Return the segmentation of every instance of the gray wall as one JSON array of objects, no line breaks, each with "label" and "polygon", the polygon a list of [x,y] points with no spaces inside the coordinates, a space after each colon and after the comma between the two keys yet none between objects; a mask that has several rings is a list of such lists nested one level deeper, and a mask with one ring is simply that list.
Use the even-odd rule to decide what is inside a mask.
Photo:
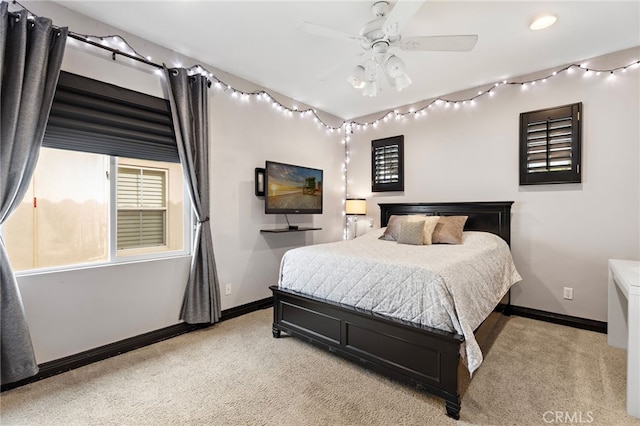
[{"label": "gray wall", "polygon": [[[222,310],[270,297],[268,286],[276,284],[280,258],[287,249],[308,244],[341,239],[343,234],[341,203],[343,191],[342,166],[344,151],[339,134],[320,130],[312,118],[289,117],[277,111],[266,102],[238,100],[226,92],[212,87],[209,92],[211,161],[212,232],[221,287]],[[24,304],[38,362],[42,363],[178,323],[179,312],[189,267],[190,257],[182,256],[170,259],[82,268],[60,271],[19,274],[18,281]],[[264,166],[265,159],[324,169],[324,215],[289,216],[292,223],[324,228],[320,231],[276,235],[259,233],[261,228],[280,226],[285,223],[283,215],[264,215],[264,200],[254,195],[254,168]],[[70,39],[62,69],[164,98],[161,76],[152,68],[120,57],[113,62],[109,53]],[[155,62],[174,66],[177,60],[186,66],[201,63],[70,11],[53,3],[28,1],[24,4],[36,14],[52,18],[55,25],[68,27],[75,32],[101,35],[122,34],[139,52],[152,57]],[[210,67],[206,68],[236,88],[249,91],[262,88]],[[270,92],[286,105],[304,109],[304,105]],[[232,293],[225,297],[224,286],[232,283]],[[325,120],[340,123],[335,117],[325,116]]]},{"label": "gray wall", "polygon": [[[610,81],[600,78],[560,76],[524,93],[515,87],[501,89],[495,97],[479,100],[475,107],[434,111],[419,120],[383,124],[375,130],[357,131],[350,142],[349,189],[351,195],[368,197],[368,213],[378,223],[377,202],[402,201],[515,200],[512,241],[515,261],[525,280],[514,289],[514,304],[606,321],[606,258],[639,258],[639,192],[638,69]],[[303,245],[342,239],[342,163],[345,150],[337,134],[328,134],[309,119],[284,116],[265,103],[238,101],[225,92],[210,90],[210,103],[212,227],[224,310],[270,296],[266,286],[276,283],[280,258],[287,249]],[[177,323],[190,258],[179,257],[171,259],[22,275],[18,279],[39,363],[45,362]],[[518,113],[578,101],[584,102],[584,179],[583,184],[524,188],[518,187]],[[276,235],[259,234],[260,228],[284,225],[284,217],[263,214],[263,200],[253,195],[253,173],[268,159],[325,169],[325,214],[292,218],[296,224],[323,227],[322,231]],[[163,97],[163,84],[153,69],[120,58],[114,63],[108,53],[71,41],[62,69]],[[405,135],[407,169],[405,193],[370,194],[369,140],[399,134]],[[28,1],[24,4],[39,15],[51,17],[56,25],[67,26],[79,33],[124,35],[137,50],[171,66],[178,60],[185,65],[200,63],[72,12],[53,3]],[[637,48],[605,59],[601,64],[625,65],[640,56]],[[259,87],[212,68],[208,68],[237,88],[249,91]],[[561,298],[563,285],[574,287],[574,301],[566,301]],[[224,297],[224,286],[232,283],[232,294]],[[279,97],[284,104],[296,105],[295,101]],[[358,223],[366,228],[367,220]]]},{"label": "gray wall", "polygon": [[[514,200],[512,222],[512,251],[518,269],[524,279],[512,292],[513,304],[547,311],[603,321],[607,320],[607,258],[639,259],[640,184],[639,167],[640,66],[623,74],[617,73],[615,79],[607,79],[607,75],[584,77],[580,71],[568,75],[564,73],[524,90],[517,86],[500,87],[493,97],[480,97],[475,104],[454,108],[433,107],[422,119],[407,118],[401,121],[390,120],[355,132],[350,143],[349,192],[351,196],[365,196],[368,200],[368,213],[378,221],[378,202]],[[519,113],[577,102],[583,102],[583,183],[519,187],[518,163]],[[400,134],[405,135],[405,191],[401,193],[370,193],[370,140]],[[588,66],[602,69],[628,65],[640,58],[640,49],[636,48],[588,61]],[[561,292],[565,286],[574,288],[574,300],[564,300]],[[476,88],[465,95],[478,93]],[[397,109],[406,112],[409,107]]]}]

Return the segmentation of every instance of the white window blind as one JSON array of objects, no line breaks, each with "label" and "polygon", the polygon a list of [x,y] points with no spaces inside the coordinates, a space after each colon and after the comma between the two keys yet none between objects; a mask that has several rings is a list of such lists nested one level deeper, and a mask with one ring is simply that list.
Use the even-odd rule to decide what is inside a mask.
[{"label": "white window blind", "polygon": [[167,210],[166,205],[167,171],[161,170],[133,167],[118,167],[117,186],[117,250],[123,249],[166,245],[166,218]]}]

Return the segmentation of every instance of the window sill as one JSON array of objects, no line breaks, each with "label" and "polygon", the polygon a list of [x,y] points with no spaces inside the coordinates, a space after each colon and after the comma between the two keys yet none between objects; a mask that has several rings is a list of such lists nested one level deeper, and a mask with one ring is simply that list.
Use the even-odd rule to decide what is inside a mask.
[{"label": "window sill", "polygon": [[184,258],[191,258],[191,254],[178,252],[173,254],[159,257],[159,256],[131,259],[113,261],[109,262],[99,262],[87,264],[73,265],[68,265],[56,267],[44,268],[19,271],[14,273],[17,278],[21,277],[42,275],[49,274],[73,271],[88,270],[120,266],[123,265],[143,263],[163,261]]}]

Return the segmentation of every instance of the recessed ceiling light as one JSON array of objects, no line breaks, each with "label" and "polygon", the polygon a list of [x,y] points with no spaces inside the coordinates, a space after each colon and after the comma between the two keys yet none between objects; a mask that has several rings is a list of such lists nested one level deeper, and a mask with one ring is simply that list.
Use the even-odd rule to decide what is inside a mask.
[{"label": "recessed ceiling light", "polygon": [[555,23],[557,19],[556,16],[550,15],[546,15],[538,18],[533,21],[530,26],[530,29],[535,30],[539,30],[544,29],[549,27]]}]

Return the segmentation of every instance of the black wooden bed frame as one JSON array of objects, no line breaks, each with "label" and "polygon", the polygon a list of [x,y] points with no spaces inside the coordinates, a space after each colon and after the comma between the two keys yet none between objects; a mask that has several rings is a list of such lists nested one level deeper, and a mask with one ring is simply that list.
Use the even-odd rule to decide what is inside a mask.
[{"label": "black wooden bed frame", "polygon": [[[462,335],[444,331],[358,309],[353,307],[313,297],[297,292],[272,286],[274,305],[273,336],[277,338],[283,332],[302,339],[397,380],[444,399],[447,416],[459,419],[461,400],[461,381],[459,376],[460,346],[464,339]],[[386,226],[391,215],[423,214],[430,215],[467,215],[465,230],[490,232],[500,236],[510,244],[510,210],[513,202],[457,202],[453,203],[387,203],[379,204],[381,211],[381,226]]]}]

